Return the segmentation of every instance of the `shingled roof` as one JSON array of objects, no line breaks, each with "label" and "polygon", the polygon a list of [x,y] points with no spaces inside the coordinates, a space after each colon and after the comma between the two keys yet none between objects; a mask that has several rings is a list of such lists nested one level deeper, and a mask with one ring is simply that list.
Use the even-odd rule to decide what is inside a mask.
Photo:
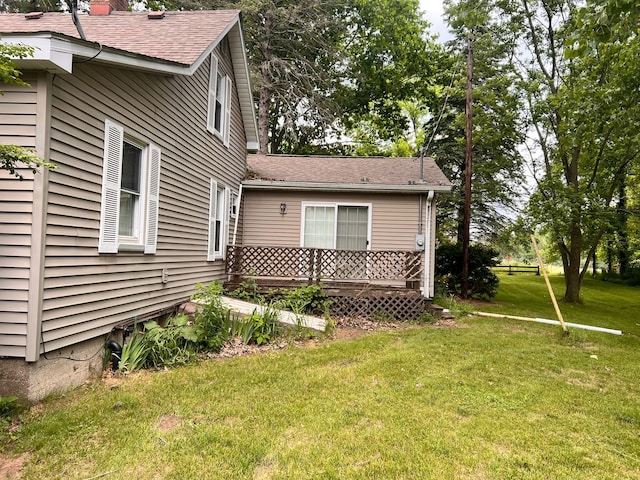
[{"label": "shingled roof", "polygon": [[79,21],[86,39],[81,38],[70,13],[48,13],[12,14],[0,13],[0,35],[3,41],[28,45],[34,47],[33,56],[16,61],[19,69],[39,69],[57,73],[72,73],[74,63],[88,61],[172,75],[191,75],[198,69],[213,50],[224,38],[228,40],[247,141],[247,149],[252,150],[258,149],[258,136],[245,46],[241,27],[240,10],[143,12],[111,11],[107,4],[109,14],[96,15],[78,14]]},{"label": "shingled roof", "polygon": [[[131,12],[115,11],[108,15],[79,15],[79,19],[87,41],[96,42],[104,46],[127,52],[186,65],[191,65],[199,59],[203,52],[238,21],[240,12],[236,10],[219,10],[217,11],[167,11],[160,15],[149,15],[149,12]],[[16,34],[53,33],[80,40],[80,36],[73,22],[71,14],[54,12],[37,15],[13,14],[0,14],[0,32],[3,37]]]},{"label": "shingled roof", "polygon": [[[438,191],[450,191],[451,184],[433,160],[427,156],[422,160],[418,158],[376,157],[309,156],[252,154],[248,156],[249,179],[244,182],[247,187],[268,188],[387,191],[409,192],[433,190]],[[423,175],[419,174],[422,163]]]}]

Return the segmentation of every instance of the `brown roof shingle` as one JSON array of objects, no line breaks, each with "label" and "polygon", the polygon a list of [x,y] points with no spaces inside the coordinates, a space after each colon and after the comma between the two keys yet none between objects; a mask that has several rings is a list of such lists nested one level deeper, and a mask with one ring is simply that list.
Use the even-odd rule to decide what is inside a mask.
[{"label": "brown roof shingle", "polygon": [[[108,15],[79,15],[80,23],[88,41],[97,42],[105,46],[132,53],[187,65],[193,64],[199,57],[225,30],[230,24],[238,19],[240,10],[218,10],[216,11],[166,11],[163,18],[148,18],[148,12],[129,12],[115,11]],[[47,32],[56,33],[79,39],[80,37],[69,13],[45,13],[39,18],[27,19],[24,14],[0,14],[0,34],[42,33]]]},{"label": "brown roof shingle", "polygon": [[374,157],[307,156],[248,154],[248,167],[253,176],[263,181],[298,183],[320,183],[348,185],[371,185],[402,186],[420,184],[448,188],[451,184],[431,157],[425,157],[423,163],[424,176],[420,177],[420,158]]}]

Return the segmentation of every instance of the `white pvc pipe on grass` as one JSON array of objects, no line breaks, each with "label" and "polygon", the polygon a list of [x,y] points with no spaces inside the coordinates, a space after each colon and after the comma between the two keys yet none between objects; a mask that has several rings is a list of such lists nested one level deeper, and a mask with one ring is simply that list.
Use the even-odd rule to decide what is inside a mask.
[{"label": "white pvc pipe on grass", "polygon": [[[540,318],[523,317],[503,314],[498,314],[483,312],[473,312],[474,315],[487,317],[513,319],[553,325],[562,325],[559,321],[555,320]],[[613,334],[616,335],[623,335],[621,330],[610,329],[601,327],[565,322],[565,325],[574,328]]]}]

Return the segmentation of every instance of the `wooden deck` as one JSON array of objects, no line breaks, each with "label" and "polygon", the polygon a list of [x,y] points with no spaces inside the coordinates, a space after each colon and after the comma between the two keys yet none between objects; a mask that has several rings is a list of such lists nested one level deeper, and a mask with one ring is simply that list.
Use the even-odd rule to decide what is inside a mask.
[{"label": "wooden deck", "polygon": [[358,251],[304,248],[240,246],[229,246],[227,252],[227,269],[228,281],[224,284],[228,292],[240,287],[242,282],[250,278],[260,293],[265,294],[311,285],[320,285],[331,302],[330,312],[334,316],[360,316],[371,318],[406,320],[414,320],[431,311],[431,302],[420,293],[420,281],[423,270],[420,251]]}]

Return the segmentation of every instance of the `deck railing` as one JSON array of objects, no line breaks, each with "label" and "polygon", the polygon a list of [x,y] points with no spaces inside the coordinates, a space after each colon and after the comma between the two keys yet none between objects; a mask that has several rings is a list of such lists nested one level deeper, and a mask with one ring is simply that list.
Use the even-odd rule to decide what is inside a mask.
[{"label": "deck railing", "polygon": [[302,279],[306,280],[310,283],[316,283],[320,281],[396,281],[419,282],[422,272],[421,251],[373,251],[308,248],[247,246],[229,246],[227,250],[226,265],[226,274],[232,277],[241,277],[245,276]]}]

